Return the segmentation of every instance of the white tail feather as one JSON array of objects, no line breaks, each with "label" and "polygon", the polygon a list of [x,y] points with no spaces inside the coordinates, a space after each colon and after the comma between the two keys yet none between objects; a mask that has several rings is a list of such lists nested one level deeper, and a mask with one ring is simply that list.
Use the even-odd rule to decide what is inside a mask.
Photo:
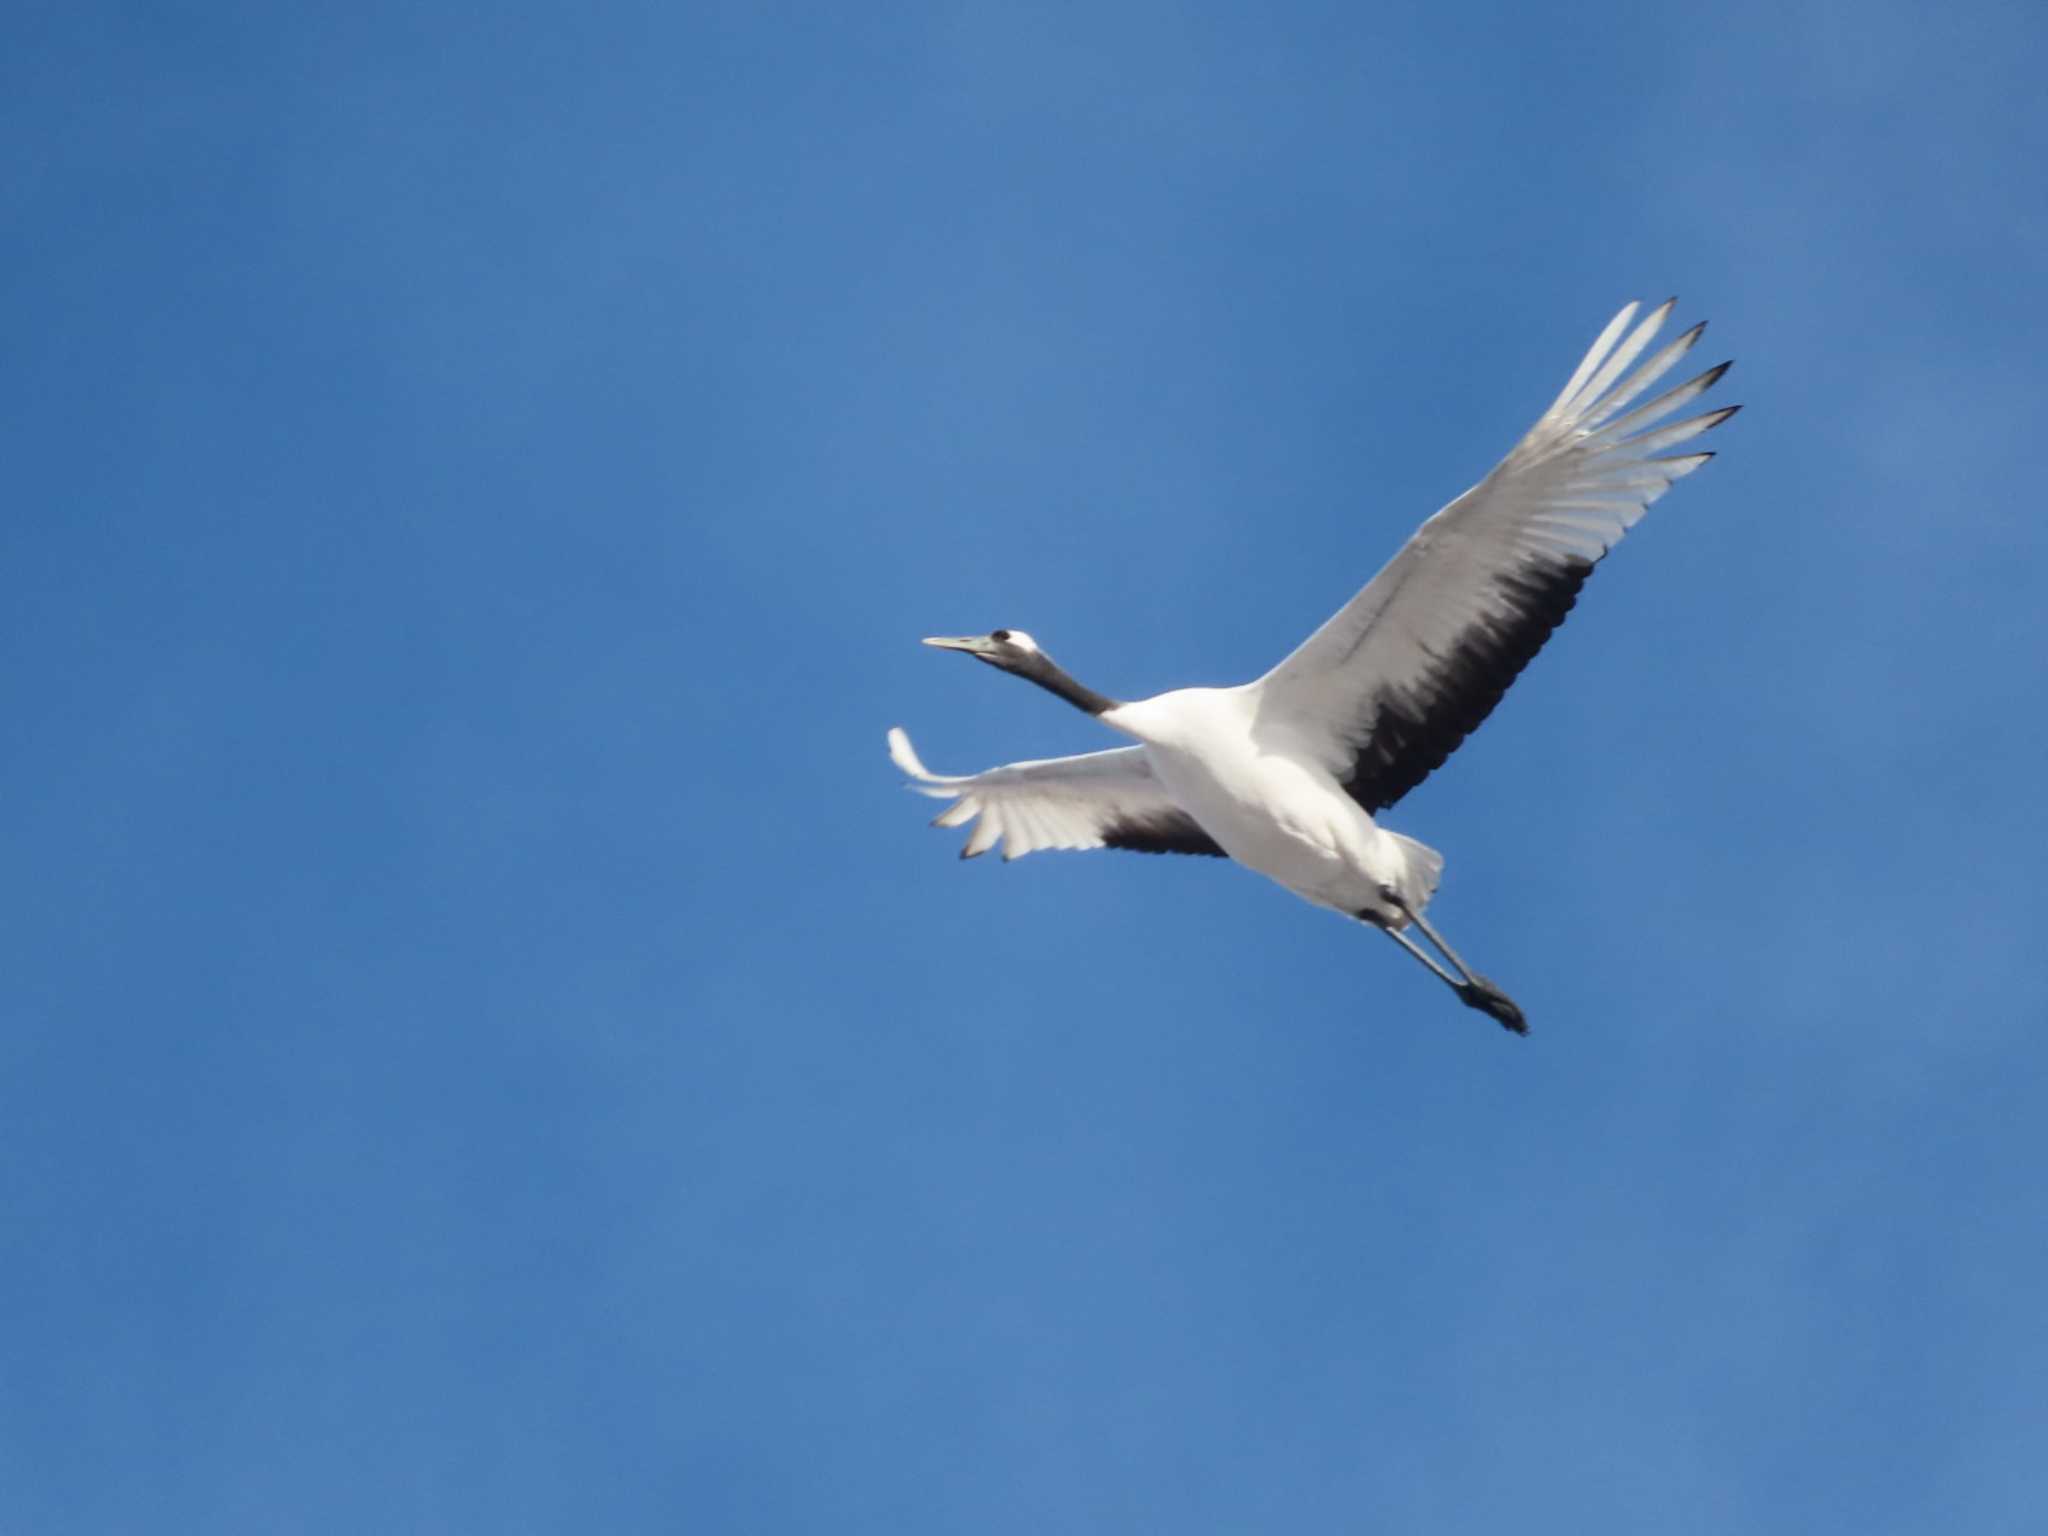
[{"label": "white tail feather", "polygon": [[1441,877],[1443,858],[1440,853],[1416,840],[1397,833],[1387,832],[1403,855],[1403,869],[1395,883],[1403,902],[1411,912],[1421,913],[1432,897]]}]

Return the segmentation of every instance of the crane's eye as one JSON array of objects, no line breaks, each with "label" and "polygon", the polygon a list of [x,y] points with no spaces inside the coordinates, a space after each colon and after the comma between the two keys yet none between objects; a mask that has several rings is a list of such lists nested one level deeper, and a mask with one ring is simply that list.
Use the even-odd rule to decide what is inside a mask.
[{"label": "crane's eye", "polygon": [[1008,642],[1011,637],[1011,632],[1006,629],[1000,629],[995,631],[991,634],[990,638],[998,642]]}]

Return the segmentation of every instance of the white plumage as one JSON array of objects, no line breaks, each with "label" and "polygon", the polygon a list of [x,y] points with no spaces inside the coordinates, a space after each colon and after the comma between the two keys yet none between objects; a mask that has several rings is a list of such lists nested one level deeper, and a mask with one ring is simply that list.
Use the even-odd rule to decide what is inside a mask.
[{"label": "white plumage", "polygon": [[[1141,745],[1075,757],[1023,762],[964,777],[931,775],[899,728],[889,732],[890,755],[920,793],[955,802],[934,823],[948,828],[975,821],[963,857],[1002,845],[1006,859],[1043,849],[1109,847],[1230,856],[1313,902],[1380,926],[1475,1006],[1519,1032],[1522,1013],[1495,987],[1469,970],[1422,916],[1442,869],[1439,855],[1373,820],[1441,763],[1484,718],[1569,610],[1591,569],[1669,486],[1710,459],[1708,452],[1666,453],[1734,415],[1734,406],[1659,425],[1721,378],[1725,363],[1638,406],[1634,404],[1695,344],[1704,327],[1692,327],[1635,367],[1672,311],[1669,301],[1638,322],[1633,302],[1612,319],[1545,414],[1486,479],[1428,519],[1380,574],[1273,670],[1240,688],[1180,690],[1123,704],[1078,685],[1022,631],[926,642],[966,652],[1059,694]],[[1457,972],[1441,967],[1403,931],[1414,923]]]},{"label": "white plumage", "polygon": [[1044,849],[1077,850],[1104,847],[1120,826],[1178,827],[1190,838],[1203,834],[1157,782],[1143,747],[1128,747],[1068,758],[1020,762],[969,777],[940,776],[927,771],[900,727],[887,733],[892,759],[914,781],[911,788],[929,797],[955,801],[932,825],[952,828],[976,820],[961,857],[974,857],[1001,842],[1005,860]]}]

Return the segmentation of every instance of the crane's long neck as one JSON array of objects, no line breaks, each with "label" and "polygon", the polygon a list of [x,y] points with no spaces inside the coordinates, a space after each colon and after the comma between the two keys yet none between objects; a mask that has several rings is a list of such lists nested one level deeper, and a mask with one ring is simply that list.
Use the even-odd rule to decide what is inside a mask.
[{"label": "crane's long neck", "polygon": [[1085,687],[1041,652],[1013,669],[1016,673],[1094,717],[1118,707],[1119,702]]}]

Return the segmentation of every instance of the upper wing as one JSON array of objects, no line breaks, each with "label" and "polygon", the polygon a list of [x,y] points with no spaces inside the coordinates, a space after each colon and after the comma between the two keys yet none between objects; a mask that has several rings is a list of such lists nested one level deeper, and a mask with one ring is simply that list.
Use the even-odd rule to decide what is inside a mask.
[{"label": "upper wing", "polygon": [[1628,304],[1603,331],[1557,399],[1516,447],[1483,481],[1431,517],[1368,585],[1274,670],[1249,687],[1258,694],[1254,730],[1322,760],[1369,813],[1393,804],[1429,774],[1480,724],[1569,611],[1593,566],[1671,485],[1713,456],[1705,452],[1659,455],[1734,415],[1733,406],[1659,427],[1654,425],[1709,388],[1730,365],[1724,363],[1626,413],[1624,409],[1674,366],[1701,335],[1703,323],[1677,337],[1624,379],[1668,316],[1676,300],[1661,305],[1630,331],[1639,305]]},{"label": "upper wing", "polygon": [[900,727],[887,733],[892,761],[915,782],[908,786],[929,797],[955,800],[932,824],[952,828],[980,816],[960,856],[973,858],[1003,840],[1005,860],[1045,848],[1082,849],[1101,847],[1223,856],[1223,851],[1165,792],[1155,778],[1141,746],[1064,758],[1016,763],[971,776],[939,776],[926,770]]}]

